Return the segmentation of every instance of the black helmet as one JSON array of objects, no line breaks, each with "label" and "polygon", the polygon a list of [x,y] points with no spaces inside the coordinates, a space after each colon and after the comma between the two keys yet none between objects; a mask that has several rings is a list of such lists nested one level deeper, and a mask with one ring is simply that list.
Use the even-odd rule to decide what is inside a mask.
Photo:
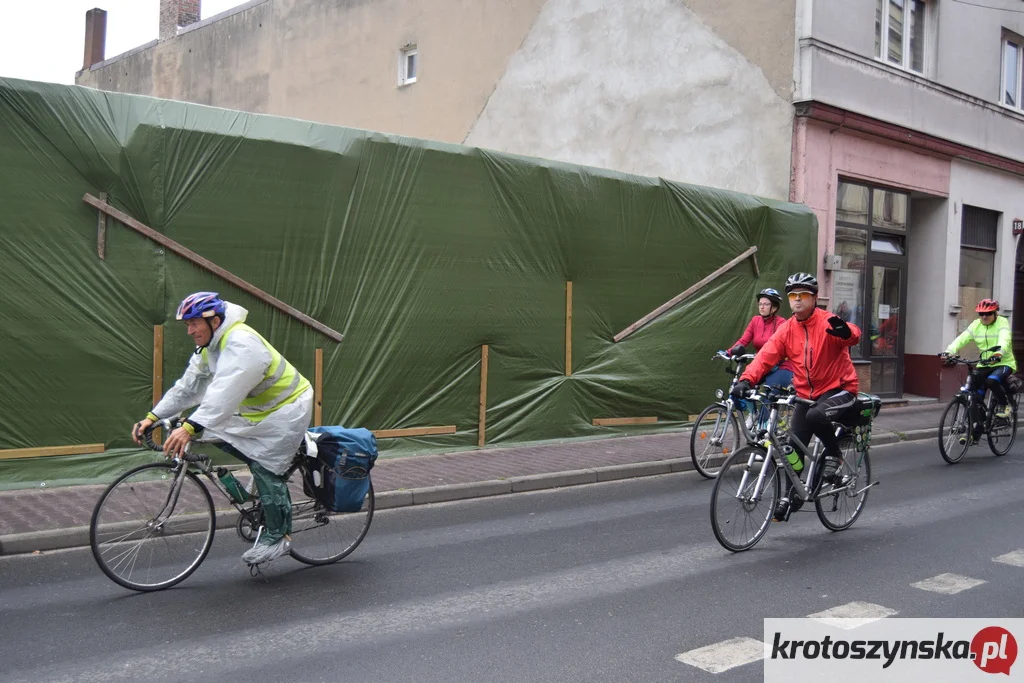
[{"label": "black helmet", "polygon": [[761,290],[755,298],[756,302],[762,298],[766,298],[779,307],[782,299],[780,294],[775,288],[766,288]]},{"label": "black helmet", "polygon": [[786,282],[785,291],[789,293],[795,290],[803,290],[812,292],[816,297],[818,293],[818,282],[814,275],[804,272],[800,272],[790,275]]}]

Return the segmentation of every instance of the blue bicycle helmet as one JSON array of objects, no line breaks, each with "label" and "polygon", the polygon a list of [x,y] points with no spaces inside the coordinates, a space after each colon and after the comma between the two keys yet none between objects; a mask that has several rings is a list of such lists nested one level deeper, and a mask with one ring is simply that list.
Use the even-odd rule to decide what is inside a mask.
[{"label": "blue bicycle helmet", "polygon": [[202,318],[211,318],[215,316],[224,316],[226,308],[225,302],[214,292],[196,292],[186,297],[179,306],[176,312],[176,319],[180,321]]},{"label": "blue bicycle helmet", "polygon": [[765,288],[760,291],[755,298],[757,302],[762,298],[767,298],[771,302],[777,306],[781,305],[782,298],[779,292],[773,288]]}]

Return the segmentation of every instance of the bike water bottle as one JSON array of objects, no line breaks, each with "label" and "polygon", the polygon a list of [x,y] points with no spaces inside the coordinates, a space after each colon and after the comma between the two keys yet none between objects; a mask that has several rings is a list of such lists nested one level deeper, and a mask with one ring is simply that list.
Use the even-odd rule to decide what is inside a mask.
[{"label": "bike water bottle", "polygon": [[251,497],[236,477],[224,467],[219,467],[216,473],[221,482],[232,498],[236,503],[241,504],[251,499]]},{"label": "bike water bottle", "polygon": [[791,446],[787,445],[784,449],[787,459],[795,472],[799,472],[803,469],[804,465],[802,457]]}]

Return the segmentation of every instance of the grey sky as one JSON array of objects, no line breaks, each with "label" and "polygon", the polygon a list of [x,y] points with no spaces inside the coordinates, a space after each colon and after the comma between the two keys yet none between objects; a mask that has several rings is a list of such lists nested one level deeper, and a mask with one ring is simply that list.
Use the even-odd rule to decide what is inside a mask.
[{"label": "grey sky", "polygon": [[[106,57],[111,57],[157,38],[159,0],[0,0],[0,6],[6,27],[4,39],[0,41],[0,76],[59,83],[72,84],[76,72],[82,68],[84,49],[85,13],[96,6],[107,11]],[[243,3],[248,0],[202,0],[202,18],[207,18]]]}]

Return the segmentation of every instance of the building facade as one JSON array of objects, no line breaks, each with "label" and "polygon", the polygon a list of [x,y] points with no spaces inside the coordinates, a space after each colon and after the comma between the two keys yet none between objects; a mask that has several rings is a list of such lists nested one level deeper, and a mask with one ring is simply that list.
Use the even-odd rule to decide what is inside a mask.
[{"label": "building facade", "polygon": [[95,43],[105,16],[93,9],[87,22],[85,63],[77,84],[484,147],[802,202],[818,215],[820,303],[864,328],[864,342],[853,350],[864,388],[886,395],[947,395],[958,378],[940,368],[936,355],[973,319],[976,299],[994,296],[1014,321],[1016,339],[1024,335],[1014,315],[1018,265],[1014,221],[1024,217],[1024,5],[1015,0],[661,0],[257,0],[202,21],[199,0],[161,0],[160,39],[108,60]]}]

